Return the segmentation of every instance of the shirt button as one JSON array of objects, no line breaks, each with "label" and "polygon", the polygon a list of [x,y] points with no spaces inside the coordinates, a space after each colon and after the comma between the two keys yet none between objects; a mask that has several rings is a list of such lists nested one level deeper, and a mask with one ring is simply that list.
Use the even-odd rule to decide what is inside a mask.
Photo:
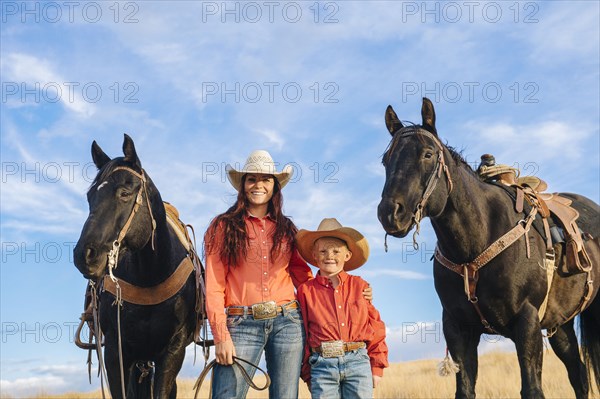
[{"label": "shirt button", "polygon": [[264,291],[267,291],[268,289],[269,288],[264,288]]},{"label": "shirt button", "polygon": [[341,323],[342,328],[344,326],[346,325],[343,323]]},{"label": "shirt button", "polygon": [[264,259],[268,258],[266,257],[268,256],[263,256]]},{"label": "shirt button", "polygon": [[338,306],[341,310],[342,306],[341,305]]},{"label": "shirt button", "polygon": [[338,293],[338,290],[335,290],[335,293]]},{"label": "shirt button", "polygon": [[264,275],[267,275],[267,272],[264,272]]}]

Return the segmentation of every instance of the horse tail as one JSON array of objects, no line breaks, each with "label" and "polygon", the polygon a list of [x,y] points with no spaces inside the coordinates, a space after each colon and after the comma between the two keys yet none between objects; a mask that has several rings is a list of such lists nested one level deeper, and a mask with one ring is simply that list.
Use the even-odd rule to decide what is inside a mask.
[{"label": "horse tail", "polygon": [[[590,307],[580,314],[580,319],[581,343],[584,361],[588,371],[588,378],[593,393],[595,385],[591,382],[595,381],[596,390],[600,391],[600,296],[596,296]],[[595,376],[593,381],[591,377],[591,370]]]}]

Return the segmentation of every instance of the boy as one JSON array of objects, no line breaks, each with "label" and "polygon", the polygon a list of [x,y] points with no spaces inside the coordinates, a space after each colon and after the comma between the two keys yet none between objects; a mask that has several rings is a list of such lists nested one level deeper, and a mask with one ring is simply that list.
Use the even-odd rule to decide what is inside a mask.
[{"label": "boy", "polygon": [[364,236],[354,229],[342,226],[336,219],[323,219],[316,231],[300,230],[296,237],[298,251],[305,260],[319,268],[316,278],[306,282],[298,288],[297,296],[303,317],[307,338],[302,366],[301,377],[308,385],[313,398],[372,398],[374,388],[382,377],[384,368],[388,366],[387,358],[388,350],[385,341],[385,326],[374,306],[363,297],[362,290],[369,285],[358,276],[351,276],[346,272],[356,269],[365,263],[369,254],[368,244]]}]

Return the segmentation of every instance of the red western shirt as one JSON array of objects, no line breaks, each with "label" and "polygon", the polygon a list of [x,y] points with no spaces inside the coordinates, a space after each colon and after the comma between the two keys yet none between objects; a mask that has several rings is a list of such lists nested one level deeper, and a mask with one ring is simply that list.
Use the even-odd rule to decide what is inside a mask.
[{"label": "red western shirt", "polygon": [[271,255],[272,240],[275,229],[275,222],[268,216],[261,219],[247,214],[245,218],[248,241],[247,256],[240,260],[240,264],[235,266],[223,263],[220,258],[219,250],[211,250],[207,246],[216,245],[211,248],[219,248],[223,241],[223,229],[219,227],[214,241],[209,241],[209,237],[205,237],[206,271],[206,306],[209,320],[215,343],[221,343],[231,338],[226,325],[226,315],[223,309],[230,306],[250,306],[256,303],[268,301],[274,301],[279,305],[287,303],[296,299],[295,288],[312,277],[312,273],[309,267],[296,250],[292,251],[288,242],[283,242],[276,257],[272,260]]},{"label": "red western shirt", "polygon": [[320,346],[321,342],[339,340],[346,342],[366,342],[373,375],[383,376],[383,368],[388,367],[387,355],[388,349],[385,340],[385,325],[381,319],[379,313],[371,303],[365,299],[362,292],[369,284],[358,276],[353,276],[343,271],[339,273],[340,285],[334,289],[329,279],[318,274],[315,278],[299,286],[297,295],[300,305],[307,337],[301,375],[304,381],[310,381],[310,365],[308,361],[312,348]]}]

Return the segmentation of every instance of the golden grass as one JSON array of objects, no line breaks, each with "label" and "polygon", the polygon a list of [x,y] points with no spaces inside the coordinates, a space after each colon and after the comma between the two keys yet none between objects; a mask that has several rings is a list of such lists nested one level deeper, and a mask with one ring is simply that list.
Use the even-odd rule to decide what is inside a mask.
[{"label": "golden grass", "polygon": [[[441,377],[437,375],[437,365],[441,359],[435,360],[423,360],[392,364],[384,373],[384,377],[380,385],[375,392],[375,398],[450,398],[454,396],[455,384],[454,377]],[[479,357],[479,372],[476,391],[478,398],[518,398],[520,394],[520,371],[515,353],[491,353]],[[568,381],[566,369],[551,350],[544,352],[543,383],[543,388],[547,399],[557,398],[575,398],[574,393]],[[178,398],[193,398],[194,394],[193,389],[194,380],[178,380]],[[90,394],[70,393],[58,396],[37,396],[58,399],[98,398],[102,395],[98,391]],[[259,392],[250,389],[247,398],[268,398],[267,391]],[[310,394],[304,383],[300,383],[300,398],[310,398]],[[199,397],[208,399],[208,384],[206,380]],[[256,380],[259,386],[264,380],[257,376]],[[591,397],[600,398],[597,391]]]}]

